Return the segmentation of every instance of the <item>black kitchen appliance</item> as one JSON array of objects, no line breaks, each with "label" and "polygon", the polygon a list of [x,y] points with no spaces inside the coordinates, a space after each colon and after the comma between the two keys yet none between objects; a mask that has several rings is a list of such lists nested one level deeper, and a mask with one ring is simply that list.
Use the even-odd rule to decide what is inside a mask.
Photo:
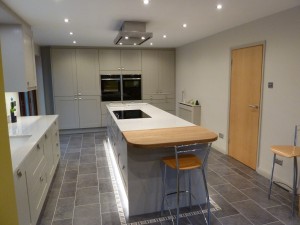
[{"label": "black kitchen appliance", "polygon": [[140,100],[142,99],[141,88],[142,84],[141,75],[139,74],[126,74],[122,75],[123,94],[123,100]]},{"label": "black kitchen appliance", "polygon": [[152,118],[147,114],[145,113],[141,110],[116,110],[118,111],[113,111],[113,112],[118,119],[130,119],[147,118]]},{"label": "black kitchen appliance", "polygon": [[104,101],[121,101],[122,98],[121,97],[122,90],[121,83],[121,75],[101,75],[101,100]]}]

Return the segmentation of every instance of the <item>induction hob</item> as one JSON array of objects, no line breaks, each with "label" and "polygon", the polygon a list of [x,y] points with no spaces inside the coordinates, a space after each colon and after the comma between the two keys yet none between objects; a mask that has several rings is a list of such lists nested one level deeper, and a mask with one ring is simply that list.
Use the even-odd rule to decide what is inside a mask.
[{"label": "induction hob", "polygon": [[147,114],[145,113],[141,110],[119,110],[117,111],[113,111],[113,112],[117,118],[118,119],[130,119],[147,118],[152,118]]}]

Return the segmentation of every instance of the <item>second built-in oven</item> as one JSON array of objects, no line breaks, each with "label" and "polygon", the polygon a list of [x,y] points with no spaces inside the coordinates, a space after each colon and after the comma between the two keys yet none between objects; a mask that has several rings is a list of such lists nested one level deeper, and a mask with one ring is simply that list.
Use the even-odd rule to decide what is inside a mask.
[{"label": "second built-in oven", "polygon": [[125,74],[123,75],[122,76],[122,100],[141,100],[142,98],[142,85],[141,74]]},{"label": "second built-in oven", "polygon": [[121,83],[121,75],[111,75],[101,74],[101,100],[104,101],[121,101],[122,98],[121,97],[122,90]]}]

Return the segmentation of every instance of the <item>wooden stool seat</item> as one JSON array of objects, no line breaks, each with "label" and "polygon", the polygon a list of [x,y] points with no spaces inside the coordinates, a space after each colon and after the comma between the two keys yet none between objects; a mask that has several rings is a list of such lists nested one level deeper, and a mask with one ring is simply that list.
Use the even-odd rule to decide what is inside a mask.
[{"label": "wooden stool seat", "polygon": [[[202,162],[201,161],[196,155],[190,154],[186,154],[184,155],[179,155],[178,158],[179,170],[188,170],[200,168],[202,166]],[[161,159],[163,163],[164,163],[168,166],[173,169],[177,169],[176,160],[177,159],[173,156],[169,156],[171,157],[165,157]]]},{"label": "wooden stool seat", "polygon": [[285,157],[289,158],[294,157],[299,157],[300,155],[300,148],[299,146],[285,145],[278,145],[274,146],[271,146],[271,151],[275,154]]}]

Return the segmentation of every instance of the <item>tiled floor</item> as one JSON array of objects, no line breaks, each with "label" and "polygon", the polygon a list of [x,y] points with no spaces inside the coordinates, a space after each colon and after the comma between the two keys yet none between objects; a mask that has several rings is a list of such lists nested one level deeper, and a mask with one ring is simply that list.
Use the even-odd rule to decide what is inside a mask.
[{"label": "tiled floor", "polygon": [[[60,139],[62,156],[42,214],[38,225],[119,225],[121,224],[117,205],[103,142],[106,135],[105,131],[98,133],[91,133],[67,135],[61,135]],[[292,217],[290,212],[291,198],[290,194],[274,185],[271,201],[267,199],[267,193],[269,181],[252,170],[233,159],[214,150],[212,150],[209,157],[207,176],[211,198],[222,208],[212,213],[212,220],[211,225],[260,225],[264,224],[273,225],[300,225],[300,217]],[[159,222],[155,218],[159,217],[159,214],[155,213],[150,215],[146,215],[130,218],[129,224],[143,224],[162,225],[173,224],[171,220]],[[202,215],[193,215],[185,214],[188,215],[180,219],[180,223],[185,225],[192,224],[196,225],[204,224]]]}]

